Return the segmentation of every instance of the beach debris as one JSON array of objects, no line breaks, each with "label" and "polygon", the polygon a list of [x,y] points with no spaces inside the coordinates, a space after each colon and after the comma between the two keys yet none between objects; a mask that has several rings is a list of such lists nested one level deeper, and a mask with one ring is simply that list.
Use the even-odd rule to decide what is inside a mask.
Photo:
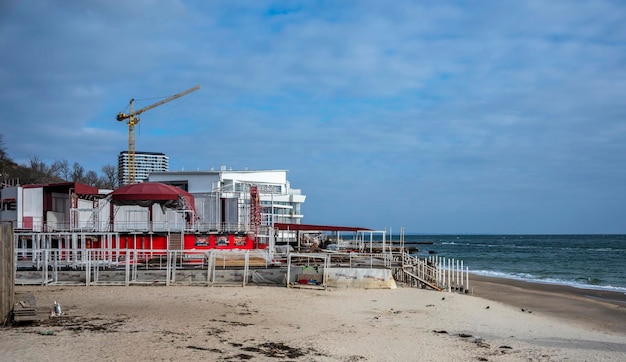
[{"label": "beach debris", "polygon": [[445,330],[433,330],[434,333],[443,334],[447,334],[449,333]]},{"label": "beach debris", "polygon": [[[242,353],[234,356],[232,358],[233,359],[238,361],[249,360],[254,358],[254,356]],[[227,358],[230,359],[232,359],[231,358]]]},{"label": "beach debris", "polygon": [[530,310],[529,310],[522,308],[521,309],[522,312],[532,313],[534,311]]},{"label": "beach debris", "polygon": [[477,360],[480,361],[488,361],[488,359],[484,357],[478,357]]},{"label": "beach debris", "polygon": [[357,355],[353,355],[343,359],[344,361],[349,362],[354,362],[364,360],[366,360],[367,359],[363,356]]},{"label": "beach debris", "polygon": [[267,357],[296,359],[300,357],[304,356],[310,352],[302,349],[296,348],[291,347],[280,342],[267,342],[254,347],[246,347],[242,348],[243,351],[250,352],[254,352],[262,354]]},{"label": "beach debris", "polygon": [[490,346],[488,343],[484,342],[483,338],[478,336],[475,336],[473,342],[479,346],[480,347],[486,348],[490,348]]},{"label": "beach debris", "polygon": [[41,335],[54,335],[54,332],[52,331],[47,330],[43,330],[38,333]]},{"label": "beach debris", "polygon": [[444,298],[443,296],[441,300],[445,300],[445,296]]},{"label": "beach debris", "polygon": [[12,322],[33,321],[37,319],[37,309],[34,295],[30,292],[14,292],[14,303],[11,315]]},{"label": "beach debris", "polygon": [[484,309],[490,309],[490,306],[488,306]]},{"label": "beach debris", "polygon": [[59,317],[63,315],[62,309],[60,304],[56,301],[54,301],[54,305],[51,308],[51,317]]},{"label": "beach debris", "polygon": [[77,332],[104,332],[106,333],[117,332],[119,327],[125,324],[127,321],[121,318],[115,319],[89,318],[85,318],[77,316],[71,316],[64,314],[63,316],[41,320],[37,322],[37,326],[53,328],[56,327],[65,330]]},{"label": "beach debris", "polygon": [[428,305],[425,306],[427,307],[433,307],[436,305],[432,304],[428,304]]},{"label": "beach debris", "polygon": [[219,349],[213,348],[208,348],[197,346],[189,345],[185,348],[197,350],[208,351],[216,353],[223,353],[223,351]]},{"label": "beach debris", "polygon": [[[479,336],[475,336],[471,334],[465,333],[457,333],[456,336],[465,339],[473,338],[471,341],[477,345],[478,347],[489,348],[491,347],[488,343],[484,342],[483,338]],[[439,333],[441,333],[437,331],[433,332]],[[448,332],[442,331],[443,332],[447,333]]]},{"label": "beach debris", "polygon": [[512,349],[512,347],[507,345],[503,345],[498,347],[501,349]]}]

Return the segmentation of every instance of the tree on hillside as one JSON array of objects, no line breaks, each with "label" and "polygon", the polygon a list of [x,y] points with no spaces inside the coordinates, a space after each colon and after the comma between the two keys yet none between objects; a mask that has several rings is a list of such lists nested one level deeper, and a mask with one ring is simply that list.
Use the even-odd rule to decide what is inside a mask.
[{"label": "tree on hillside", "polygon": [[84,183],[85,175],[85,171],[83,167],[77,162],[74,162],[71,174],[71,180],[74,182]]},{"label": "tree on hillside", "polygon": [[3,161],[8,160],[8,155],[6,150],[6,146],[3,139],[3,135],[4,134],[0,133],[0,161]]},{"label": "tree on hillside", "polygon": [[70,163],[66,160],[57,160],[49,165],[42,161],[39,156],[35,155],[29,157],[26,164],[19,165],[11,160],[7,152],[2,132],[0,134],[0,188],[9,180],[15,179],[21,184],[37,184],[61,182],[77,182],[104,189],[115,189],[118,183],[117,176],[117,168],[113,165],[107,165],[102,168],[103,175],[99,176],[96,172],[91,170],[87,171],[76,161],[70,168]]},{"label": "tree on hillside", "polygon": [[12,161],[8,157],[7,151],[6,150],[6,146],[3,139],[3,135],[4,134],[0,133],[0,188],[8,180],[13,176],[9,175],[9,169],[10,169],[9,165]]},{"label": "tree on hillside", "polygon": [[117,176],[117,168],[113,165],[106,165],[102,167],[103,177],[100,179],[102,188],[111,189],[115,189],[118,183]]},{"label": "tree on hillside", "polygon": [[35,155],[31,155],[28,160],[28,162],[27,166],[31,171],[40,173],[45,171],[47,169],[47,165],[42,161],[41,161],[39,157]]},{"label": "tree on hillside", "polygon": [[99,187],[99,178],[96,172],[92,170],[88,170],[86,174],[84,179],[84,183],[90,186],[97,187]]},{"label": "tree on hillside", "polygon": [[59,161],[55,161],[50,166],[46,165],[38,156],[34,155],[29,157],[27,168],[31,172],[30,174],[31,182],[38,183],[45,183],[58,182],[61,180],[59,174],[60,165]]},{"label": "tree on hillside", "polygon": [[71,173],[69,163],[67,160],[63,160],[59,161],[59,176],[65,181],[69,181]]}]

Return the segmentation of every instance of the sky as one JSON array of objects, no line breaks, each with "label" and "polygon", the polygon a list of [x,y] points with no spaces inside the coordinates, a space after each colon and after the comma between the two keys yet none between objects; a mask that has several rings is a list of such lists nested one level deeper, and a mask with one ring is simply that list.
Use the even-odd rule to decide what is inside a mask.
[{"label": "sky", "polygon": [[115,119],[118,112],[128,111],[129,101],[134,98],[136,110],[199,84],[201,89],[143,113],[136,129],[136,151],[164,152],[170,158],[170,171],[219,169],[222,164],[234,170],[285,169],[291,186],[308,196],[302,210],[304,223],[358,226],[398,233],[402,227],[408,233],[545,234],[626,233],[626,3],[622,1],[294,1],[79,0],[35,1],[4,0],[0,2],[0,129],[8,156],[22,165],[34,156],[48,164],[63,159],[99,173],[104,165],[117,165],[117,155],[128,148],[128,125]]}]

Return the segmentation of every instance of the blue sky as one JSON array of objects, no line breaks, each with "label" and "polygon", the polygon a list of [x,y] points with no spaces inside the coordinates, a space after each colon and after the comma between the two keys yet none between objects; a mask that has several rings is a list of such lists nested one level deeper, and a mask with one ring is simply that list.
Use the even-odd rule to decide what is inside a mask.
[{"label": "blue sky", "polygon": [[203,89],[144,113],[136,130],[136,150],[163,152],[170,157],[170,170],[206,170],[226,165],[235,169],[287,169],[289,182],[308,196],[303,211],[307,223],[362,226],[429,233],[626,233],[626,3],[619,1],[393,1],[318,1],[8,1],[0,2],[0,129],[9,155],[20,164],[35,155],[49,164],[56,160],[68,160],[100,173],[103,165],[116,164],[118,152],[127,149],[127,125],[114,119],[135,97],[139,108],[200,83]]}]

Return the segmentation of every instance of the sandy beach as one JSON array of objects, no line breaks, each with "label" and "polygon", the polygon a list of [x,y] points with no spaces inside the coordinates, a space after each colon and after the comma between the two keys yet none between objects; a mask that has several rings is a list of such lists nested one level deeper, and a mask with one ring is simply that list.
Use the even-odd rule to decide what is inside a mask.
[{"label": "sandy beach", "polygon": [[[457,294],[401,287],[391,290],[340,289],[314,290],[254,286],[238,287],[161,286],[99,287],[70,286],[16,287],[17,292],[29,291],[35,295],[43,321],[0,329],[1,360],[20,361],[47,360],[51,361],[74,360],[138,361],[151,360],[267,361],[278,360],[323,361],[626,361],[626,296],[622,293],[601,292],[471,276],[471,294]],[[56,300],[61,304],[65,315],[51,318],[49,310]]]}]

